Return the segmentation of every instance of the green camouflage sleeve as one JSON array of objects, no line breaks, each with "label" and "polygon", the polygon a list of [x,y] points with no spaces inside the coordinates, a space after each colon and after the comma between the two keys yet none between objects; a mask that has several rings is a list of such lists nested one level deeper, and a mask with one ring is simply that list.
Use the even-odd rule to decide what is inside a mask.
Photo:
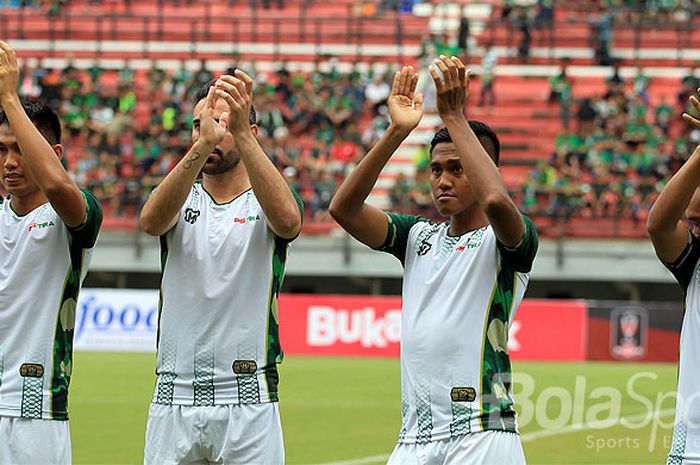
[{"label": "green camouflage sleeve", "polygon": [[415,224],[429,221],[425,218],[414,215],[401,214],[393,212],[386,212],[388,227],[387,236],[384,243],[377,250],[389,253],[397,257],[404,265],[409,234],[410,230]]},{"label": "green camouflage sleeve", "polygon": [[102,221],[103,215],[101,205],[93,193],[85,189],[80,189],[86,203],[86,219],[82,224],[74,228],[67,228],[72,238],[74,246],[85,249],[91,248],[95,245]]},{"label": "green camouflage sleeve", "polygon": [[511,248],[497,241],[498,247],[504,261],[510,264],[516,271],[524,273],[530,272],[538,249],[538,238],[536,228],[530,219],[526,215],[521,215],[525,226],[525,230],[522,238],[519,244]]}]

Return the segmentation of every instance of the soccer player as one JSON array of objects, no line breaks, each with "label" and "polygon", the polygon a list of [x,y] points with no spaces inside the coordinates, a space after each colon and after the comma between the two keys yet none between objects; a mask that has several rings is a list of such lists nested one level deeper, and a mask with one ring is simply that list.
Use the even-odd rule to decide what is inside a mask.
[{"label": "soccer player", "polygon": [[[696,375],[698,367],[696,360],[695,345],[700,338],[700,290],[698,278],[698,267],[700,256],[700,147],[697,147],[689,159],[670,180],[657,199],[648,217],[647,228],[658,258],[672,273],[683,290],[685,298],[685,311],[680,340],[680,355],[678,375],[678,391],[673,439],[666,465],[700,465],[700,378]],[[682,116],[687,122],[700,129],[700,121],[686,113]],[[690,96],[690,102],[700,113],[700,103],[695,96]]]},{"label": "soccer player", "polygon": [[162,279],[158,338],[157,383],[150,410],[146,434],[145,465],[214,463],[275,465],[284,463],[284,450],[278,404],[278,364],[282,357],[278,333],[277,297],[282,284],[288,245],[300,232],[303,210],[301,200],[295,195],[259,145],[253,106],[253,80],[238,69],[234,75],[224,75],[204,85],[195,97],[193,143],[188,152],[153,193],[143,208],[140,224],[147,233],[161,237]]},{"label": "soccer player", "polygon": [[61,125],[58,115],[43,103],[21,101],[17,94],[19,70],[15,53],[9,45],[0,40],[0,182],[8,195],[0,200],[0,464],[71,464],[71,452],[67,399],[72,370],[72,349],[76,307],[80,287],[87,270],[102,218],[101,207],[93,194],[76,186],[62,167]]},{"label": "soccer player", "polygon": [[389,460],[389,465],[438,464],[468,465],[473,464],[524,464],[525,460],[517,429],[511,391],[511,370],[508,353],[508,329],[524,293],[538,244],[535,227],[515,206],[498,171],[499,140],[485,123],[466,120],[463,112],[469,96],[469,75],[459,58],[441,56],[430,70],[437,89],[437,109],[446,127],[438,131],[431,142],[430,181],[433,199],[440,214],[449,217],[449,222],[434,223],[419,217],[380,210],[364,202],[388,160],[421,119],[422,94],[414,95],[417,77],[412,67],[405,67],[396,74],[391,95],[388,101],[391,124],[384,136],[352,173],[338,191],[330,207],[331,214],[350,234],[370,247],[396,255],[404,267],[401,350],[402,390],[402,425],[397,446]]}]

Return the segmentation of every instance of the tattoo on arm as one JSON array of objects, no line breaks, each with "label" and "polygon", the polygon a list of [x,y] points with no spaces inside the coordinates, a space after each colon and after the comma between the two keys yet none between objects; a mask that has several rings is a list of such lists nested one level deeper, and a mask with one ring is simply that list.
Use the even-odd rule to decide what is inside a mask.
[{"label": "tattoo on arm", "polygon": [[200,158],[201,154],[198,152],[193,152],[185,161],[183,165],[183,168],[187,170],[191,168],[194,162]]}]

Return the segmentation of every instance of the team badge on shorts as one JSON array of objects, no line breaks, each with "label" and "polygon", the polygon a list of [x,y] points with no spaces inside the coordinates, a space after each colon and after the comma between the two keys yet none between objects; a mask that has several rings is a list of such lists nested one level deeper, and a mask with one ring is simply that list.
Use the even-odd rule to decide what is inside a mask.
[{"label": "team badge on shorts", "polygon": [[471,387],[453,387],[450,394],[453,402],[473,402],[476,398],[476,392],[475,388]]},{"label": "team badge on shorts", "polygon": [[254,374],[257,370],[257,363],[253,360],[236,360],[233,364],[233,370],[235,374]]},{"label": "team badge on shorts", "polygon": [[20,375],[23,377],[35,378],[39,378],[43,377],[44,373],[44,369],[43,365],[39,364],[29,363],[25,363],[20,366]]}]

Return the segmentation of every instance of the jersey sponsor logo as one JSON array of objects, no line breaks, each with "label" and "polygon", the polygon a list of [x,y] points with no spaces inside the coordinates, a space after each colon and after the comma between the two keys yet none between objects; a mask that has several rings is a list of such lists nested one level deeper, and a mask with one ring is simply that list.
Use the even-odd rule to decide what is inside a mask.
[{"label": "jersey sponsor logo", "polygon": [[29,363],[25,363],[20,366],[20,376],[24,377],[35,378],[39,378],[43,377],[44,373],[44,366],[40,364]]},{"label": "jersey sponsor logo", "polygon": [[190,224],[194,224],[197,220],[201,213],[199,210],[195,210],[191,208],[186,208],[184,218],[186,222]]},{"label": "jersey sponsor logo", "polygon": [[487,228],[483,227],[476,231],[468,238],[466,243],[455,248],[455,251],[459,252],[463,252],[468,249],[474,249],[480,247],[483,242],[483,237],[486,229]]},{"label": "jersey sponsor logo", "polygon": [[257,363],[253,360],[237,360],[233,362],[233,370],[235,374],[255,374],[257,367]]},{"label": "jersey sponsor logo", "polygon": [[235,224],[245,224],[251,222],[259,221],[261,219],[259,215],[254,216],[250,215],[252,216],[242,217],[235,217],[233,220]]},{"label": "jersey sponsor logo", "polygon": [[307,344],[311,346],[331,346],[338,343],[349,344],[355,344],[359,343],[362,348],[384,348],[391,344],[396,344],[400,341],[401,310],[389,310],[382,316],[377,316],[374,308],[365,308],[357,310],[345,310],[324,306],[311,306],[308,311],[307,330]]},{"label": "jersey sponsor logo", "polygon": [[35,222],[30,225],[29,224],[28,232],[31,232],[30,233],[34,230],[39,229],[43,229],[55,226],[55,224],[51,221],[46,221],[48,222],[38,223]]},{"label": "jersey sponsor logo", "polygon": [[427,254],[433,245],[427,240],[429,239],[425,239],[420,242],[417,253],[419,256],[423,256]]},{"label": "jersey sponsor logo", "polygon": [[475,388],[471,387],[453,387],[450,393],[451,399],[454,402],[473,402],[476,398],[476,392]]}]

